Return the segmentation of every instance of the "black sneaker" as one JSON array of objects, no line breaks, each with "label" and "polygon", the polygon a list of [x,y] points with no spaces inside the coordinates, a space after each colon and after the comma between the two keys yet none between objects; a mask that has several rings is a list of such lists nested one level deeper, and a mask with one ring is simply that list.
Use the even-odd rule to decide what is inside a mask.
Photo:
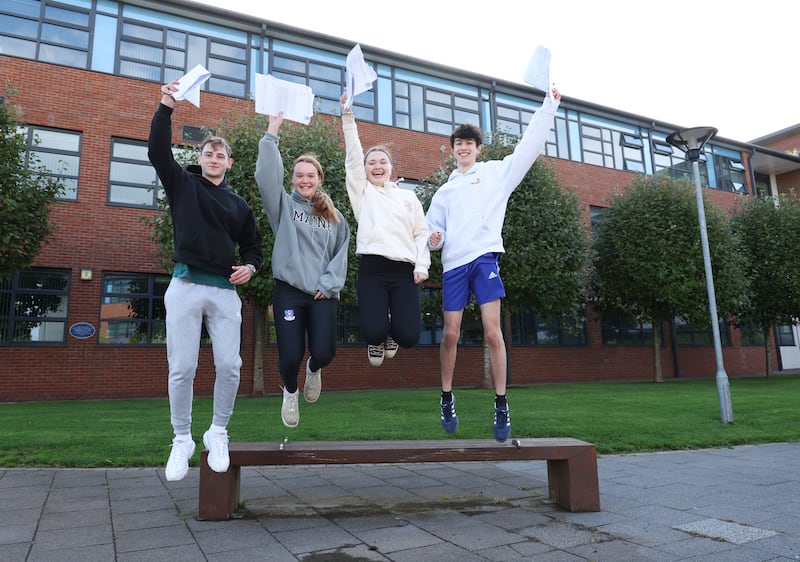
[{"label": "black sneaker", "polygon": [[507,440],[510,434],[510,429],[511,427],[508,406],[495,407],[493,430],[495,439],[499,442],[503,442]]},{"label": "black sneaker", "polygon": [[442,425],[446,433],[451,434],[455,432],[458,426],[458,419],[455,410],[455,400],[454,395],[452,400],[448,402],[440,402],[441,406],[441,419]]}]

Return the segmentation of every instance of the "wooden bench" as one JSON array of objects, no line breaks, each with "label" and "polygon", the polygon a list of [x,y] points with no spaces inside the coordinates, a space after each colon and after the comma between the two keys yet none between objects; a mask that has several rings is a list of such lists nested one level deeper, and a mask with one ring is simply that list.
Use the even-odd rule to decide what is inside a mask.
[{"label": "wooden bench", "polygon": [[237,508],[240,500],[240,470],[242,466],[301,465],[332,464],[366,464],[487,461],[547,460],[549,498],[569,511],[600,511],[599,488],[595,446],[591,443],[569,438],[536,438],[532,439],[517,439],[504,443],[488,440],[369,441],[305,442],[258,442],[229,444],[230,468],[226,473],[216,473],[207,466],[207,450],[201,451],[198,520],[228,520]]}]

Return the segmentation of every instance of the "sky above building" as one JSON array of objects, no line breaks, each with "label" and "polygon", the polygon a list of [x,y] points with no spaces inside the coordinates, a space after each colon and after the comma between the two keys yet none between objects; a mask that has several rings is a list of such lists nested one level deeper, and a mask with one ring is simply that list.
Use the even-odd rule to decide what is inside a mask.
[{"label": "sky above building", "polygon": [[674,0],[662,3],[628,0],[553,2],[523,2],[512,0],[443,2],[415,0],[398,2],[306,0],[302,2],[265,2],[250,0],[228,0],[224,2],[194,1],[358,43],[369,57],[370,46],[472,72],[519,83],[537,44],[551,49],[551,75],[562,95],[683,127],[716,126],[720,137],[745,142],[800,124],[800,76],[795,63],[797,57],[796,26],[800,16],[800,1],[770,0],[743,5],[716,0]]}]

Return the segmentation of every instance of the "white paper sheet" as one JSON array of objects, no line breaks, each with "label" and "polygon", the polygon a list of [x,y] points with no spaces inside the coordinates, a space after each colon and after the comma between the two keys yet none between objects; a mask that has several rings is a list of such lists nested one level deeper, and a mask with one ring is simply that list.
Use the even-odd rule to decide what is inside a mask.
[{"label": "white paper sheet", "polygon": [[539,44],[534,50],[524,74],[523,80],[527,83],[536,88],[545,92],[549,92],[551,88],[550,68],[551,54],[547,48]]},{"label": "white paper sheet", "polygon": [[255,111],[260,114],[273,115],[283,112],[283,117],[307,125],[313,115],[314,94],[310,87],[305,85],[287,81],[276,78],[271,75],[255,74]]},{"label": "white paper sheet", "polygon": [[202,84],[210,78],[211,73],[200,64],[199,64],[179,79],[178,87],[178,91],[173,94],[173,98],[177,101],[184,99],[199,108],[200,106],[200,91]]},{"label": "white paper sheet", "polygon": [[361,49],[360,44],[356,44],[348,54],[346,62],[346,95],[345,108],[348,109],[352,106],[354,96],[372,89],[372,83],[378,78],[376,72],[366,63]]}]

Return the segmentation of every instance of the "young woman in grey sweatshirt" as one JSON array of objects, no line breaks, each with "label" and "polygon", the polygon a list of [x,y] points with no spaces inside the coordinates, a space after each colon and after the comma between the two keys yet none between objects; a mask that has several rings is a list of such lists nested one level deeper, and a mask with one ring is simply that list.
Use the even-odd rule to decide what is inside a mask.
[{"label": "young woman in grey sweatshirt", "polygon": [[275,236],[271,265],[276,284],[273,302],[273,309],[279,353],[279,371],[284,384],[281,417],[287,427],[295,427],[299,424],[298,385],[298,371],[308,344],[310,356],[306,364],[304,395],[307,402],[316,402],[321,390],[321,370],[334,359],[336,352],[338,299],[346,277],[350,229],[342,214],[335,208],[329,196],[320,189],[325,174],[315,156],[308,154],[300,155],[293,164],[291,181],[293,188],[289,193],[284,187],[284,166],[278,147],[278,133],[284,118],[280,115],[270,117],[268,130],[260,141],[255,176],[262,199],[262,205]]}]

